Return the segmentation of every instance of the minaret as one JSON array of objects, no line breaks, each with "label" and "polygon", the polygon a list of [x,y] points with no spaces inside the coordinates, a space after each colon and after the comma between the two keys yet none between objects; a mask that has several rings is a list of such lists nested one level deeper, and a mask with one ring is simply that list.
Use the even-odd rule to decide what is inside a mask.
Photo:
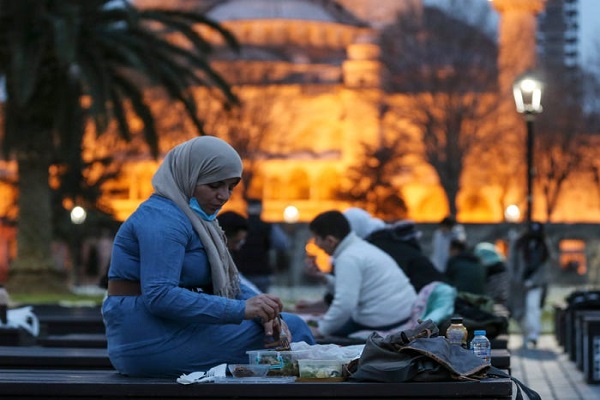
[{"label": "minaret", "polygon": [[545,0],[492,0],[492,6],[500,13],[499,30],[499,54],[498,58],[499,76],[499,86],[503,96],[512,96],[512,85],[516,77],[530,69],[536,67],[536,18],[537,14],[544,10]]},{"label": "minaret", "polygon": [[[512,93],[512,86],[517,77],[530,70],[536,68],[536,52],[537,14],[544,10],[545,0],[492,0],[492,4],[500,14],[499,25],[498,64],[498,80],[500,100],[499,113],[502,117],[497,122],[496,126],[499,132],[503,132],[505,146],[500,147],[499,156],[503,161],[503,166],[505,170],[510,172],[512,176],[518,175],[527,176],[528,182],[531,177],[529,167],[524,166],[523,160],[529,160],[530,147],[525,130],[525,125],[521,115],[517,114]],[[521,196],[513,194],[513,200],[518,203]],[[519,154],[521,149],[526,149],[526,155]],[[534,209],[529,203],[528,210]],[[526,195],[530,195],[529,188]]]}]

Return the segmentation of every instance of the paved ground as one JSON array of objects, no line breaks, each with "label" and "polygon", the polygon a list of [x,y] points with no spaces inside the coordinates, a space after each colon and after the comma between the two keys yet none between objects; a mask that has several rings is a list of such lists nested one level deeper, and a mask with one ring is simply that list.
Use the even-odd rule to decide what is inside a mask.
[{"label": "paved ground", "polygon": [[568,356],[558,344],[553,334],[547,334],[542,336],[536,349],[522,349],[522,336],[517,334],[510,334],[509,347],[511,351],[511,367],[513,376],[538,392],[543,400],[595,400],[600,399],[600,384],[591,385],[586,383],[583,372],[577,369],[575,363],[569,360]]}]

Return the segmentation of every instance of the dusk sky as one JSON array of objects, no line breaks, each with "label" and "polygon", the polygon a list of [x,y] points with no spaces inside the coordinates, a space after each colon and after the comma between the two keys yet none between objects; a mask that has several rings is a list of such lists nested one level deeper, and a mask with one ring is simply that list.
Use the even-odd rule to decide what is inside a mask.
[{"label": "dusk sky", "polygon": [[[580,55],[580,65],[584,67],[588,64],[596,60],[596,64],[600,64],[600,37],[600,0],[578,0],[579,12],[579,23],[580,27],[579,34],[580,45],[579,49]],[[466,12],[472,11],[474,6],[485,6],[489,0],[459,0],[458,3],[464,6]],[[447,7],[451,0],[423,0],[427,4],[441,5],[443,7]]]},{"label": "dusk sky", "polygon": [[581,42],[580,53],[581,51],[580,59],[583,64],[590,62],[594,59],[598,62],[600,58],[599,50],[600,52],[600,24],[598,23],[600,19],[600,0],[579,0],[579,6],[580,38]]}]

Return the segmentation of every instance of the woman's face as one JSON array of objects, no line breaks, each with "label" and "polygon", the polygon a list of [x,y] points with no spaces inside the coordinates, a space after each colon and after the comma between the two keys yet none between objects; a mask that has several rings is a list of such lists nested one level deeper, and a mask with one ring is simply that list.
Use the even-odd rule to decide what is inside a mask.
[{"label": "woman's face", "polygon": [[211,215],[218,211],[229,199],[233,190],[239,182],[241,178],[231,178],[211,183],[197,185],[194,190],[193,196],[195,197],[203,211],[210,215]]}]

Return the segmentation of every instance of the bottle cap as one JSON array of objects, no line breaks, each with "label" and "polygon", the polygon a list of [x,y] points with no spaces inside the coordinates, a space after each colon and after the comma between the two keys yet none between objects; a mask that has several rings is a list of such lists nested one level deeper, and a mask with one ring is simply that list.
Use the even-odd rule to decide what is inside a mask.
[{"label": "bottle cap", "polygon": [[474,333],[475,336],[480,336],[478,335],[485,336],[486,334],[486,330],[475,330]]},{"label": "bottle cap", "polygon": [[461,317],[452,317],[451,319],[451,323],[461,323],[463,322],[463,318]]}]

